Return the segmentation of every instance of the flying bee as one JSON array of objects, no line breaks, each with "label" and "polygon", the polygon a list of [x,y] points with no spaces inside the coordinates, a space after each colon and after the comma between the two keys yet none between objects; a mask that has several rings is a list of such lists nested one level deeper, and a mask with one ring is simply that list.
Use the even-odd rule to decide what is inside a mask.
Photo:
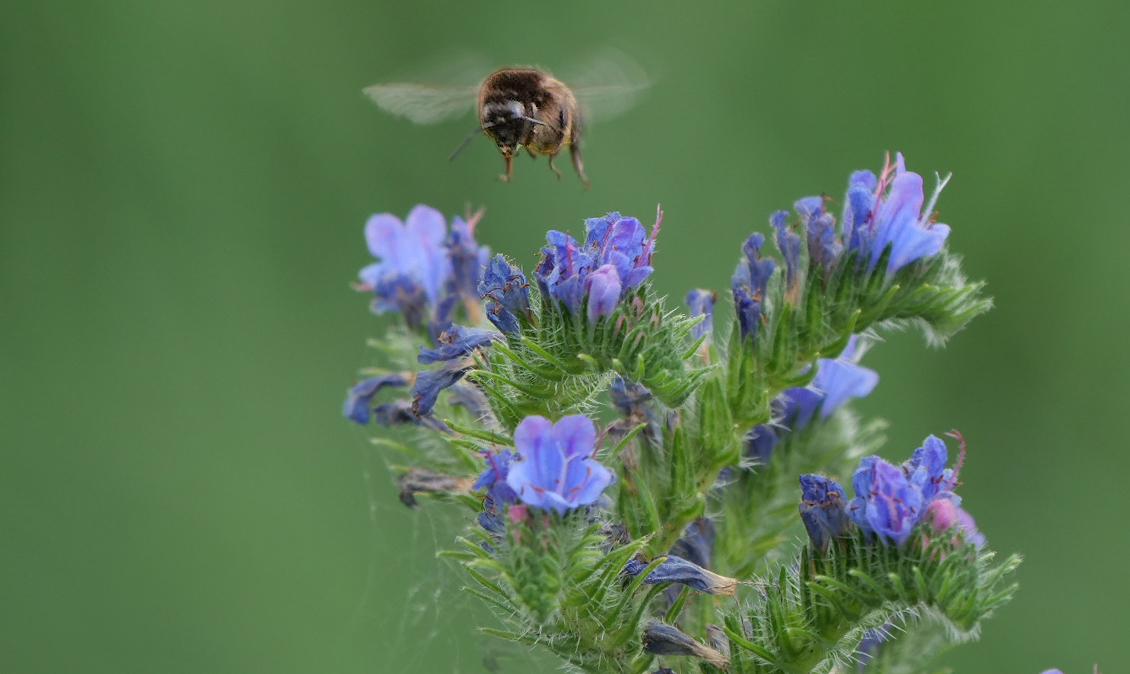
[{"label": "flying bee", "polygon": [[554,164],[555,157],[567,146],[575,170],[587,189],[590,182],[584,171],[581,149],[581,129],[588,122],[590,108],[605,119],[626,110],[635,94],[647,86],[647,80],[637,65],[618,52],[605,51],[587,69],[588,76],[578,80],[586,83],[571,87],[537,67],[506,67],[494,71],[474,87],[449,87],[407,83],[376,84],[363,90],[382,109],[420,124],[438,123],[468,112],[477,104],[479,123],[450,156],[451,161],[481,131],[495,142],[504,158],[505,170],[499,179],[510,182],[513,171],[513,159],[521,146],[532,157],[547,155],[550,169],[560,178],[561,172]]}]

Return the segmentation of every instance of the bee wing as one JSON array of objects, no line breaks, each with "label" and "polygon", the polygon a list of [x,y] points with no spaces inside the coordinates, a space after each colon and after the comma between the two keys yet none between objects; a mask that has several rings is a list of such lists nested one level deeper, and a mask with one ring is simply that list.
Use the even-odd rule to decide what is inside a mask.
[{"label": "bee wing", "polygon": [[404,117],[417,124],[434,124],[467,114],[476,106],[478,87],[470,86],[434,86],[412,83],[386,83],[367,87],[363,91],[378,107],[396,116]]},{"label": "bee wing", "polygon": [[625,113],[634,106],[651,83],[646,71],[639,63],[619,50],[610,47],[597,50],[584,61],[566,72],[564,82],[570,87],[582,108],[585,119],[607,120]]}]

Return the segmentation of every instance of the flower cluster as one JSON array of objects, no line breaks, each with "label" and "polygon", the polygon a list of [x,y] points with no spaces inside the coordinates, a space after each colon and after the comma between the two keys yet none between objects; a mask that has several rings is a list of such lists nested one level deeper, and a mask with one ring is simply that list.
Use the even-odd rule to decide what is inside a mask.
[{"label": "flower cluster", "polygon": [[857,497],[848,502],[842,487],[829,478],[813,474],[801,476],[802,497],[800,511],[814,547],[825,549],[830,538],[845,536],[852,522],[867,535],[902,546],[919,523],[927,524],[931,533],[939,534],[955,527],[964,540],[983,546],[986,539],[978,531],[971,516],[959,507],[962,499],[953,492],[961,460],[955,469],[947,469],[947,448],[942,440],[931,434],[902,466],[894,466],[878,456],[863,457],[851,481]]},{"label": "flower cluster", "polygon": [[582,248],[572,236],[552,229],[547,235],[548,245],[542,249],[543,258],[534,273],[542,293],[558,301],[572,314],[580,315],[583,308],[589,321],[595,324],[599,318],[610,315],[623,297],[650,275],[653,270],[650,264],[661,220],[656,222],[649,237],[639,220],[613,212],[603,217],[586,219],[585,243]]},{"label": "flower cluster", "polygon": [[[936,222],[933,208],[944,181],[927,202],[920,179],[899,155],[879,173],[853,172],[839,222],[823,197],[806,197],[768,219],[779,257],[770,256],[761,232],[746,236],[730,285],[731,305],[710,288],[689,291],[685,311],[670,311],[649,285],[661,210],[650,233],[638,219],[615,212],[586,220],[583,241],[553,229],[529,278],[510,257],[490,255],[472,236],[479,216],[447,220],[428,206],[416,206],[403,221],[390,214],[374,215],[364,229],[375,262],[361,270],[362,288],[373,293],[373,311],[400,316],[381,347],[391,362],[348,390],[342,413],[354,422],[401,426],[406,439],[392,444],[413,461],[398,478],[404,503],[440,497],[468,508],[466,537],[448,555],[460,562],[507,629],[490,633],[547,647],[577,672],[667,671],[672,658],[698,659],[704,671],[828,671],[855,657],[858,662],[907,638],[889,627],[910,613],[945,622],[946,634],[964,638],[1012,593],[997,584],[1015,561],[991,569],[985,539],[955,493],[964,452],[950,469],[944,441],[930,435],[905,463],[894,465],[873,454],[881,421],[867,425],[843,409],[851,400],[871,394],[880,375],[858,362],[886,328],[915,320],[940,341],[990,306],[945,249],[949,228]],[[829,476],[852,473],[853,496]],[[811,545],[788,549],[803,526]],[[731,337],[715,338],[716,325],[731,325]],[[801,491],[799,513],[793,509],[798,474]],[[947,554],[969,543],[966,555]]]}]

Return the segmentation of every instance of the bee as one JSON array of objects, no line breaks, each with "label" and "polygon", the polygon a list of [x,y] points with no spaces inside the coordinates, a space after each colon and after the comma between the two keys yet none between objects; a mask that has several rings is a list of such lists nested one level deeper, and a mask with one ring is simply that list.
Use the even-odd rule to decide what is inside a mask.
[{"label": "bee", "polygon": [[550,169],[560,178],[562,172],[553,164],[557,155],[567,147],[575,170],[587,189],[591,183],[585,173],[581,147],[581,131],[588,119],[587,108],[603,106],[602,117],[611,116],[628,108],[633,95],[647,86],[646,78],[635,64],[619,53],[603,52],[598,62],[588,67],[592,83],[571,88],[542,69],[534,67],[503,67],[492,72],[475,87],[447,87],[408,83],[376,84],[363,90],[382,109],[420,124],[438,123],[469,111],[477,104],[479,126],[464,139],[448,159],[453,160],[480,131],[495,142],[503,156],[505,165],[500,180],[510,182],[513,172],[513,159],[521,147],[534,159],[538,154],[547,155]]}]

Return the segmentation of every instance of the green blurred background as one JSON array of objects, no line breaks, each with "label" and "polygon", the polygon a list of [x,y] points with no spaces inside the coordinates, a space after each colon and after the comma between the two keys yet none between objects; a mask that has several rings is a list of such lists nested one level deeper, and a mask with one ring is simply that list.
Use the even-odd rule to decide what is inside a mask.
[{"label": "green blurred background", "polygon": [[[959,427],[970,441],[964,498],[996,550],[1024,553],[1021,593],[984,628],[983,639],[946,656],[957,671],[1035,673],[1053,665],[1077,674],[1097,663],[1116,673],[1130,660],[1123,479],[1130,464],[1125,445],[1128,232],[1118,200],[1130,184],[1128,3],[800,2],[449,3],[116,0],[111,2],[4,3],[0,14],[0,672],[480,672],[495,650],[473,635],[474,616],[453,570],[432,558],[460,523],[431,508],[403,509],[382,460],[339,411],[345,388],[372,358],[363,341],[382,326],[348,285],[369,258],[360,232],[367,215],[427,202],[451,213],[486,204],[481,240],[531,266],[546,228],[581,230],[583,218],[616,209],[648,221],[660,201],[667,214],[653,278],[662,292],[680,297],[691,285],[725,288],[743,237],[798,197],[825,192],[839,198],[851,169],[880,167],[884,150],[903,150],[913,171],[955,173],[939,205],[970,276],[986,279],[999,307],[940,350],[926,350],[919,334],[899,333],[867,357],[884,379],[859,409],[891,420],[889,457],[900,460],[927,434]],[[472,120],[426,129],[380,113],[359,89],[464,51],[498,63],[563,64],[604,44],[635,54],[657,78],[645,100],[628,115],[593,128],[585,152],[593,189],[520,156],[512,185],[495,181],[502,161],[487,139],[476,140],[454,164],[445,160]],[[531,671],[511,658],[503,671]]]}]

